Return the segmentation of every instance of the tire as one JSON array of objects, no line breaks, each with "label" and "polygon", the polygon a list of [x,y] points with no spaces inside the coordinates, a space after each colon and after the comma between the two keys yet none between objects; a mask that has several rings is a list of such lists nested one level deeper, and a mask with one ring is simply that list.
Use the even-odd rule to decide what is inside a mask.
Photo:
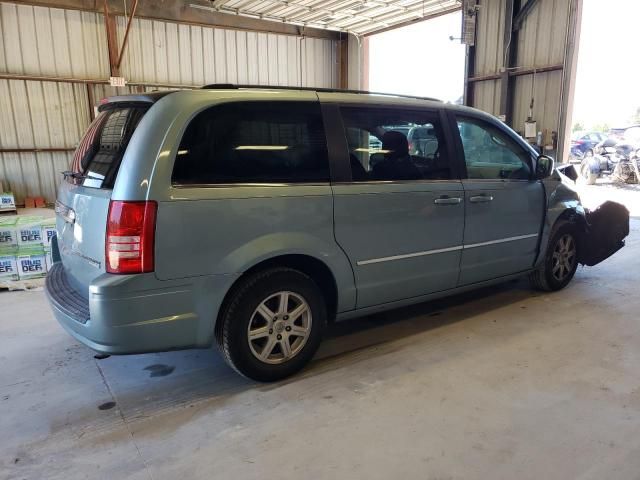
[{"label": "tire", "polygon": [[598,177],[598,174],[592,173],[590,167],[588,163],[583,163],[580,170],[580,179],[584,184],[588,185],[592,185],[596,184],[596,181]]},{"label": "tire", "polygon": [[[235,287],[224,307],[216,329],[217,344],[226,362],[239,373],[248,378],[261,382],[277,381],[298,372],[310,361],[319,346],[327,319],[327,309],[325,300],[317,284],[306,274],[289,268],[279,267],[252,274]],[[295,318],[289,318],[288,313],[294,313]]]},{"label": "tire", "polygon": [[593,157],[594,155],[594,151],[591,149],[590,149],[586,151],[584,155],[586,158]]},{"label": "tire", "polygon": [[[554,228],[545,256],[543,264],[536,270],[530,274],[529,279],[533,288],[543,291],[557,291],[562,289],[568,285],[574,276],[577,269],[578,263],[580,244],[578,236],[578,231],[575,225],[565,221],[561,221],[561,223]],[[571,238],[571,244],[573,247],[573,257],[566,249],[567,257],[563,251],[562,245],[566,245],[566,238]],[[557,268],[558,262],[562,263],[562,269]],[[561,269],[563,274],[559,275]]]}]

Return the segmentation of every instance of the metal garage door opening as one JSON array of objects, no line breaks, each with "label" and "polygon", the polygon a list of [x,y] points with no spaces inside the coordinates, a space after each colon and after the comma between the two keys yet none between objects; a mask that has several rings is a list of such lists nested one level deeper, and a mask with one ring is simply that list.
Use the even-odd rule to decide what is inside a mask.
[{"label": "metal garage door opening", "polygon": [[637,44],[637,20],[640,16],[640,3],[624,0],[614,0],[604,3],[594,0],[584,0],[572,125],[573,132],[598,133],[605,135],[612,129],[621,129],[636,124],[640,124],[640,91],[637,87],[637,79],[640,75],[640,66],[629,49]]},{"label": "metal garage door opening", "polygon": [[453,103],[462,103],[464,86],[465,46],[460,43],[461,14],[459,11],[408,26],[374,35],[369,38],[369,89],[374,91],[433,97]]}]

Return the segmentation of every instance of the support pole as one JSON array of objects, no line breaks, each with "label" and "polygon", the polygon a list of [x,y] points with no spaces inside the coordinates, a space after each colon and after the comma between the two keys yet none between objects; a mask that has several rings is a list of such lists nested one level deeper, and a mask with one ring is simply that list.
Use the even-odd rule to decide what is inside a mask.
[{"label": "support pole", "polygon": [[110,70],[110,75],[113,77],[119,76],[119,63],[116,30],[116,25],[114,16],[109,13],[108,0],[104,0],[104,14],[107,42]]},{"label": "support pole", "polygon": [[124,36],[122,45],[119,52],[116,67],[119,72],[124,52],[127,45],[128,38],[131,26],[136,13],[136,11],[138,4],[138,0],[134,0],[134,4],[133,5],[131,14],[128,20]]}]

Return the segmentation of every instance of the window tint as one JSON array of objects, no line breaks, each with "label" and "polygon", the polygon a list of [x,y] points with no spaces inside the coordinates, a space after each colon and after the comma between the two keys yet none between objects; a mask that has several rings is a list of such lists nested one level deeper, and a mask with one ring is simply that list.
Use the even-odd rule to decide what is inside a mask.
[{"label": "window tint", "polygon": [[187,127],[177,153],[172,178],[173,184],[277,183],[326,182],[330,179],[326,144],[319,104],[310,102],[234,102],[213,107],[198,114]]},{"label": "window tint", "polygon": [[437,114],[433,112],[410,111],[397,109],[382,109],[374,107],[341,107],[349,151],[353,181],[384,180],[397,180],[448,179],[452,178],[450,162],[445,149],[442,132]]},{"label": "window tint", "polygon": [[498,128],[488,123],[476,119],[458,118],[458,125],[463,147],[468,179],[514,179],[519,180],[531,178],[530,154],[505,133]]},{"label": "window tint", "polygon": [[74,154],[71,169],[78,176],[67,176],[67,180],[73,183],[95,188],[113,188],[120,164],[130,139],[139,122],[149,107],[128,106],[130,107],[116,107],[103,110],[90,125]]}]

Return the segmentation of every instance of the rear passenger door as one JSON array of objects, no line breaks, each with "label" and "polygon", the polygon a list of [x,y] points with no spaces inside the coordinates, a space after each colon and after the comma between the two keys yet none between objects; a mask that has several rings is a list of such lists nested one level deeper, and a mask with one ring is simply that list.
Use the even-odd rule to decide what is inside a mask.
[{"label": "rear passenger door", "polygon": [[459,286],[466,285],[516,273],[530,269],[533,265],[537,252],[540,231],[545,210],[545,194],[541,181],[533,179],[532,154],[501,127],[480,118],[456,116],[455,120],[460,137],[459,151],[464,160],[466,176],[463,180],[466,213],[465,217],[464,248],[462,254]]},{"label": "rear passenger door", "polygon": [[[462,242],[464,219],[463,189],[450,153],[451,135],[445,131],[442,113],[438,110],[399,108],[366,104],[353,105],[323,104],[326,121],[334,132],[329,135],[334,199],[334,219],[336,240],[350,259],[356,280],[358,308],[382,304],[454,288],[457,282]],[[438,144],[427,156],[411,155],[406,135],[414,127],[420,127],[432,133]]]}]

